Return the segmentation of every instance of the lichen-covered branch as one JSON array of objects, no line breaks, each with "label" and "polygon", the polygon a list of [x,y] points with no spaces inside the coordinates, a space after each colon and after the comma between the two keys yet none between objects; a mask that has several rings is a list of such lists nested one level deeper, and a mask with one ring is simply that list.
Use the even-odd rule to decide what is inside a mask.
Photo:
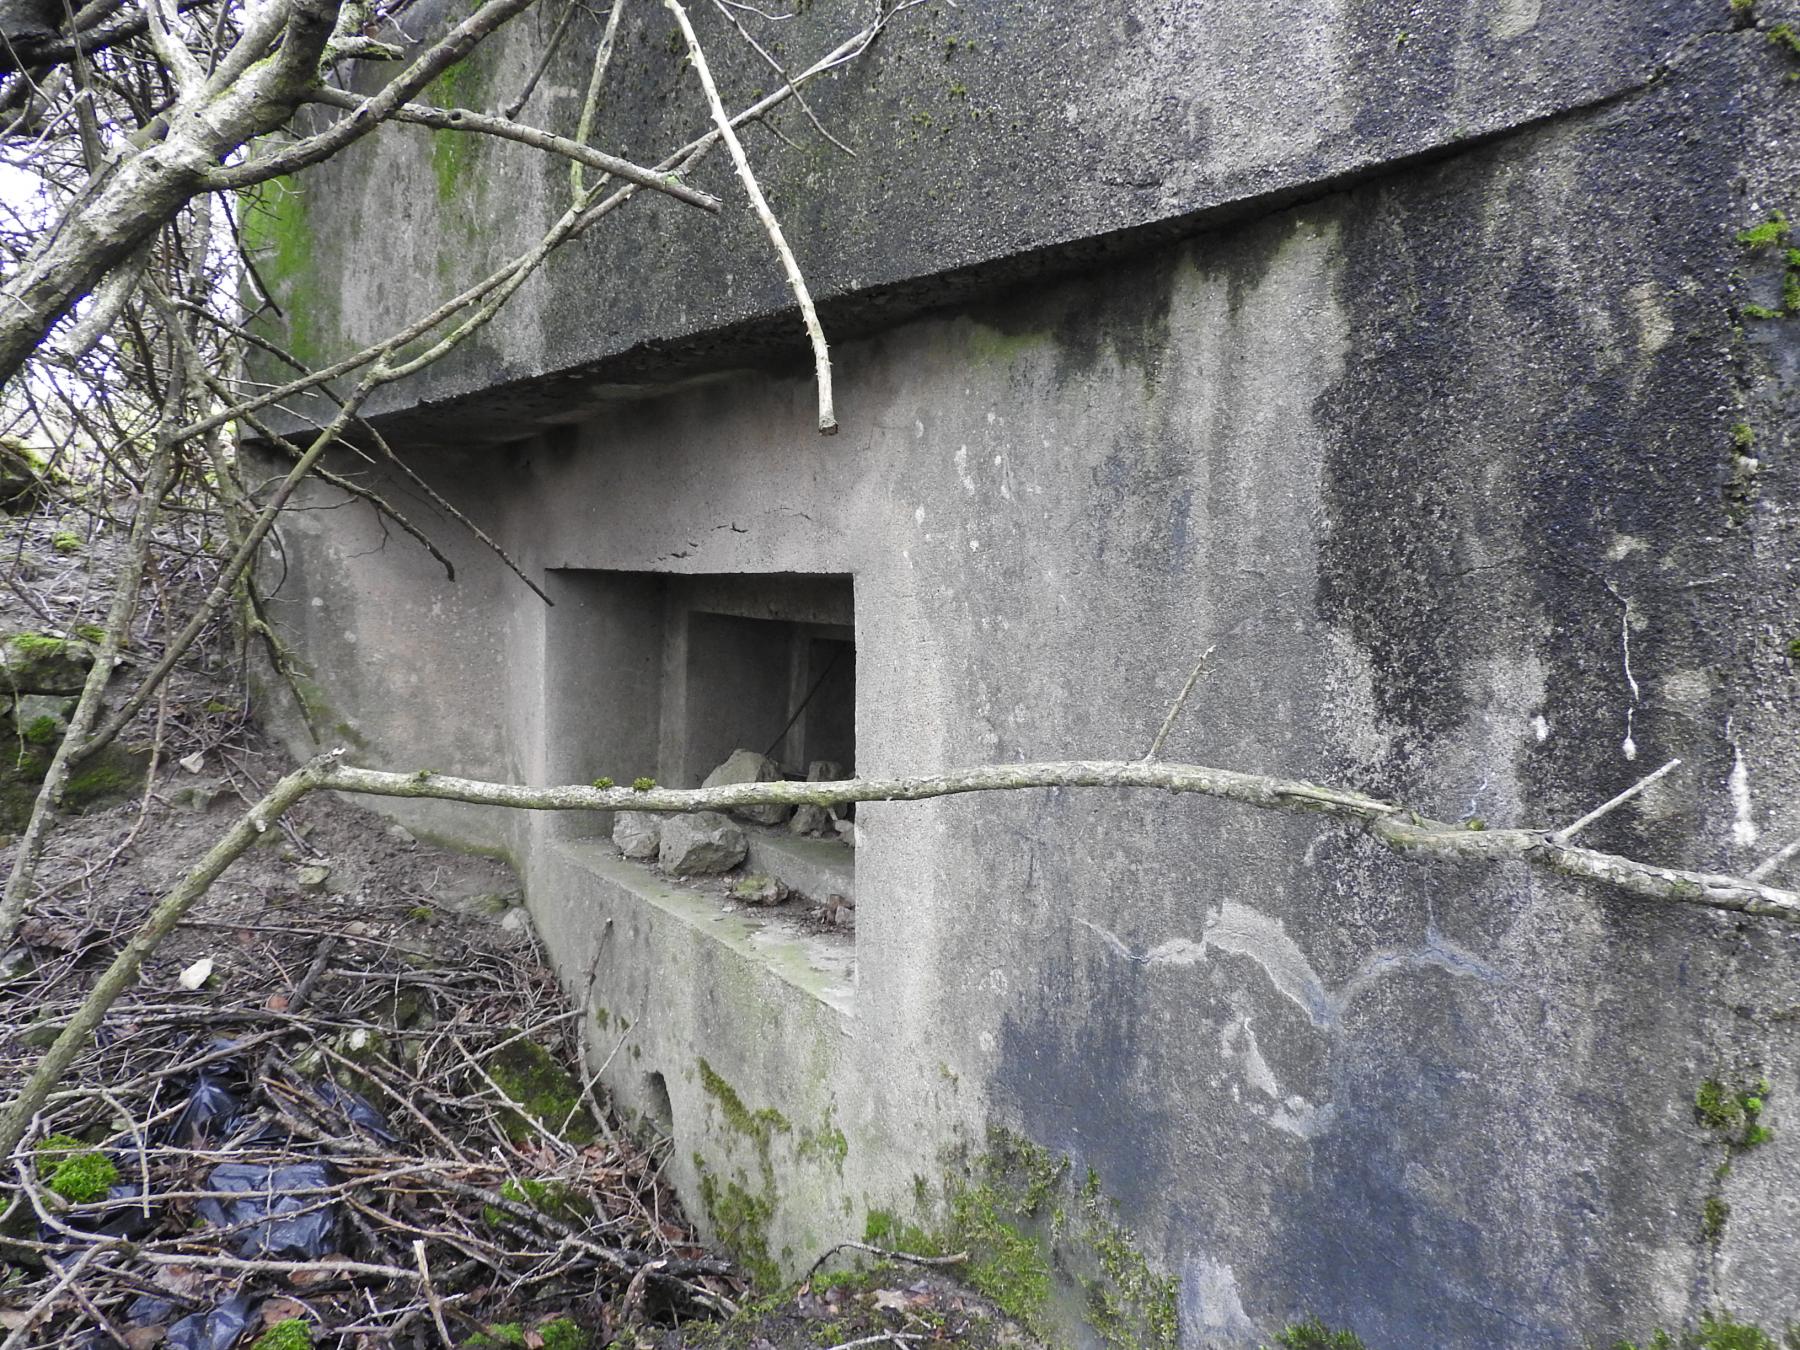
[{"label": "lichen-covered branch", "polygon": [[16,1099],[0,1115],[0,1158],[12,1152],[59,1078],[149,954],[219,875],[291,806],[316,788],[385,797],[435,799],[530,810],[688,813],[775,804],[824,806],[867,801],[916,801],[969,793],[1050,788],[1136,788],[1213,797],[1261,809],[1318,813],[1365,824],[1374,839],[1403,856],[1476,862],[1518,862],[1557,874],[1601,883],[1645,899],[1695,905],[1800,923],[1800,893],[1740,878],[1656,865],[1558,842],[1549,829],[1479,830],[1427,819],[1400,806],[1345,789],[1212,767],[1149,761],[1072,761],[978,766],[937,775],[813,782],[763,782],[694,789],[569,786],[533,787],[461,778],[432,772],[397,773],[343,766],[335,752],[315,759],[278,782],[157,906],[53,1045]]},{"label": "lichen-covered branch", "polygon": [[1429,820],[1400,806],[1348,790],[1210,767],[1150,761],[1070,761],[980,766],[939,775],[817,783],[751,783],[704,789],[561,787],[536,788],[488,783],[430,773],[398,774],[339,766],[326,775],[326,788],[373,795],[444,799],[536,810],[723,811],[758,805],[831,805],[862,801],[915,801],[958,794],[1056,787],[1153,789],[1219,798],[1262,809],[1314,812],[1365,822],[1376,840],[1399,854],[1454,860],[1521,863],[1563,875],[1601,882],[1644,898],[1706,906],[1800,923],[1800,893],[1741,878],[1659,866],[1559,842],[1550,829],[1479,829]]},{"label": "lichen-covered branch", "polygon": [[[489,135],[554,153],[716,214],[720,210],[720,200],[664,174],[556,134],[508,119],[459,108],[441,109],[408,103],[395,108],[389,117],[394,121],[414,124],[440,130]],[[310,96],[312,101],[354,111],[363,100],[344,91],[322,86]]]}]

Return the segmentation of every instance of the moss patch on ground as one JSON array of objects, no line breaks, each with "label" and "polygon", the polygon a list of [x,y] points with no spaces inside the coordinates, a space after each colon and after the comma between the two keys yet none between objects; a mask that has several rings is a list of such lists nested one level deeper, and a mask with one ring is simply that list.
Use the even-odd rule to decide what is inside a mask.
[{"label": "moss patch on ground", "polygon": [[550,1133],[579,1145],[591,1143],[597,1135],[595,1123],[582,1103],[581,1083],[544,1048],[521,1035],[493,1056],[487,1065],[488,1072],[510,1099],[525,1111],[508,1110],[503,1120],[509,1136],[519,1143],[538,1137],[533,1121]]},{"label": "moss patch on ground", "polygon": [[312,1350],[313,1341],[309,1324],[301,1318],[290,1318],[276,1322],[253,1343],[252,1350]]},{"label": "moss patch on ground", "polygon": [[38,1169],[48,1188],[71,1203],[82,1204],[103,1199],[119,1180],[118,1168],[106,1154],[71,1136],[59,1134],[47,1137],[37,1145]]}]

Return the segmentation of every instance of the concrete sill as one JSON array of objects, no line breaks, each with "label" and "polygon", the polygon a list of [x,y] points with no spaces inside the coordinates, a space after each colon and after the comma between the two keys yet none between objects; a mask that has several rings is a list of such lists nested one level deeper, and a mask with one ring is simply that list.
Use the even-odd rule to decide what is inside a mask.
[{"label": "concrete sill", "polygon": [[744,872],[772,876],[815,903],[823,903],[835,893],[855,905],[855,851],[843,841],[792,835],[785,829],[738,822],[746,834],[749,849]]},{"label": "concrete sill", "polygon": [[550,845],[557,858],[607,892],[615,904],[622,898],[644,905],[686,927],[699,939],[712,941],[849,1019],[853,1016],[856,975],[855,939],[851,933],[811,931],[775,910],[728,910],[714,894],[683,888],[623,857],[608,843],[592,840],[565,840]]}]

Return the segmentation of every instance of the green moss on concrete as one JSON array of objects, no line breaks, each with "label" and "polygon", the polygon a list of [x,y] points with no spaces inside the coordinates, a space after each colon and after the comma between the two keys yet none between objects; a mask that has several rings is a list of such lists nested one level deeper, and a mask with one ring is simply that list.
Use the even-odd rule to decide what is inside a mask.
[{"label": "green moss on concrete", "polygon": [[47,715],[41,715],[30,720],[18,729],[20,737],[28,743],[41,746],[53,744],[58,738],[59,724],[55,718]]},{"label": "green moss on concrete", "polygon": [[[509,1098],[544,1129],[575,1144],[588,1144],[596,1137],[596,1125],[582,1103],[580,1083],[547,1050],[522,1036],[495,1054],[487,1064],[488,1072]],[[537,1137],[537,1131],[518,1111],[507,1111],[504,1124],[510,1137],[521,1143]]]},{"label": "green moss on concrete", "polygon": [[1785,213],[1776,210],[1763,222],[1740,231],[1736,237],[1738,243],[1748,248],[1755,249],[1783,243],[1788,237],[1791,227]]},{"label": "green moss on concrete", "polygon": [[316,289],[313,229],[308,219],[305,192],[293,175],[283,175],[246,190],[239,198],[243,246],[263,283],[272,290],[286,317],[286,331],[264,334],[279,339],[296,359],[311,364],[320,357],[316,321],[321,309],[322,293]]},{"label": "green moss on concrete", "polygon": [[1696,1327],[1674,1336],[1663,1330],[1655,1331],[1649,1339],[1641,1343],[1621,1340],[1615,1343],[1612,1350],[1793,1350],[1800,1345],[1800,1329],[1788,1324],[1779,1340],[1770,1332],[1753,1324],[1736,1322],[1725,1313],[1707,1313]]},{"label": "green moss on concrete", "polygon": [[1716,1246],[1723,1238],[1730,1212],[1730,1205],[1719,1195],[1711,1195],[1706,1200],[1703,1207],[1701,1229],[1703,1240],[1711,1246]]},{"label": "green moss on concrete", "polygon": [[[439,203],[449,204],[455,201],[473,180],[470,174],[477,152],[477,136],[467,132],[438,130],[432,133],[431,160]],[[487,79],[472,55],[450,67],[425,89],[426,101],[440,108],[466,108],[477,111],[487,92]],[[472,214],[468,223],[474,225]]]},{"label": "green moss on concrete", "polygon": [[770,1251],[768,1227],[775,1210],[775,1201],[769,1189],[757,1193],[748,1189],[740,1172],[739,1179],[721,1179],[711,1172],[700,1155],[695,1154],[694,1163],[700,1177],[702,1203],[716,1237],[761,1288],[772,1289],[780,1284],[780,1270]]},{"label": "green moss on concrete", "polygon": [[1007,1198],[999,1188],[983,1184],[958,1193],[951,1204],[951,1221],[959,1245],[971,1251],[971,1262],[966,1268],[967,1280],[1005,1312],[1040,1335],[1045,1327],[1045,1313],[1051,1297],[1051,1269],[1045,1245],[1006,1215]]},{"label": "green moss on concrete", "polygon": [[835,1123],[835,1107],[828,1107],[824,1119],[818,1127],[800,1130],[795,1156],[802,1160],[822,1162],[831,1166],[840,1178],[849,1152],[849,1143],[843,1132]]},{"label": "green moss on concrete", "polygon": [[1302,1322],[1291,1324],[1276,1336],[1276,1345],[1282,1350],[1368,1350],[1364,1342],[1351,1331],[1331,1329],[1316,1317],[1309,1317]]},{"label": "green moss on concrete", "polygon": [[1071,1160],[1008,1130],[990,1129],[985,1154],[953,1173],[945,1188],[950,1217],[941,1238],[907,1224],[886,1210],[871,1210],[865,1231],[874,1245],[926,1252],[966,1250],[971,1254],[965,1277],[1007,1314],[1041,1337],[1053,1336],[1059,1327],[1080,1319],[1102,1343],[1117,1350],[1173,1350],[1178,1343],[1178,1280],[1158,1273],[1117,1216],[1091,1168],[1077,1187]]},{"label": "green moss on concrete", "polygon": [[288,1318],[275,1323],[253,1343],[252,1350],[312,1350],[313,1341],[309,1324],[302,1318]]},{"label": "green moss on concrete", "polygon": [[1695,1093],[1695,1112],[1700,1124],[1736,1153],[1749,1150],[1768,1142],[1773,1136],[1773,1130],[1760,1122],[1771,1086],[1766,1078],[1732,1084],[1717,1078],[1708,1078],[1701,1083]]},{"label": "green moss on concrete", "polygon": [[944,1255],[942,1242],[925,1228],[901,1219],[891,1211],[872,1208],[865,1217],[864,1242],[889,1250],[924,1256]]},{"label": "green moss on concrete", "polygon": [[705,1058],[697,1062],[703,1089],[732,1129],[754,1141],[761,1152],[766,1154],[774,1134],[791,1132],[792,1125],[781,1112],[771,1107],[750,1111],[730,1083],[717,1073]]}]

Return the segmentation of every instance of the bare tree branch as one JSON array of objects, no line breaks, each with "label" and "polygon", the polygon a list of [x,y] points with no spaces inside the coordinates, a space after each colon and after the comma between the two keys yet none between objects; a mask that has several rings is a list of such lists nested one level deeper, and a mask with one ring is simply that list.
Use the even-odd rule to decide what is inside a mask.
[{"label": "bare tree branch", "polygon": [[834,434],[838,428],[833,402],[830,354],[827,343],[801,269],[754,175],[745,152],[717,90],[705,56],[681,0],[663,0],[680,26],[720,138],[724,140],[751,204],[777,252],[801,313],[814,354],[819,409],[818,424],[822,434]]}]

